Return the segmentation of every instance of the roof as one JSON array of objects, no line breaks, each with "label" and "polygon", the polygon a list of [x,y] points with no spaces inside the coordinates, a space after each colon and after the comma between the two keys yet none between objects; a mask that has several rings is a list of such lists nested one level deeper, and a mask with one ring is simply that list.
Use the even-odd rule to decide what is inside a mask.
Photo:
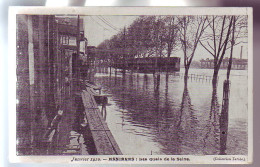
[{"label": "roof", "polygon": [[[60,34],[61,33],[77,36],[75,35],[77,35],[78,27],[77,29],[78,21],[78,17],[72,16],[55,16],[55,18],[57,22]],[[79,23],[80,27],[80,31],[83,32],[84,30],[84,23],[82,18],[80,18]]]},{"label": "roof", "polygon": [[[55,16],[55,20],[56,19],[58,24],[68,25],[77,27],[78,23],[78,17],[74,16]],[[84,31],[84,27],[83,24],[84,26],[83,18],[80,18],[80,31]]]}]

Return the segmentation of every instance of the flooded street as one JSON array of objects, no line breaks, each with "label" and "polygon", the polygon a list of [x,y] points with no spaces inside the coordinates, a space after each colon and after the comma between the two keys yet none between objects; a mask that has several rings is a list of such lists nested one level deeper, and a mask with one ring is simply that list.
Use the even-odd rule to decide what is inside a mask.
[{"label": "flooded street", "polygon": [[[248,114],[247,107],[248,102],[247,87],[247,70],[232,70],[230,78],[231,82],[230,90],[229,111],[229,118],[223,121],[228,122],[227,141],[223,140],[220,136],[225,133],[221,129],[219,122],[220,120],[223,91],[223,82],[226,76],[226,70],[219,70],[219,80],[216,93],[213,91],[211,81],[207,80],[188,79],[187,87],[184,86],[184,78],[173,73],[162,73],[154,79],[153,74],[135,73],[131,74],[127,73],[124,75],[118,71],[116,76],[113,70],[111,74],[99,73],[95,74],[95,84],[102,86],[103,94],[111,94],[107,108],[106,121],[123,154],[140,154],[144,155],[157,154],[180,155],[215,155],[225,153],[231,155],[243,155],[247,154],[247,118]],[[210,69],[190,69],[189,73],[198,75],[212,76],[214,70]],[[180,74],[185,71],[181,68]]]}]

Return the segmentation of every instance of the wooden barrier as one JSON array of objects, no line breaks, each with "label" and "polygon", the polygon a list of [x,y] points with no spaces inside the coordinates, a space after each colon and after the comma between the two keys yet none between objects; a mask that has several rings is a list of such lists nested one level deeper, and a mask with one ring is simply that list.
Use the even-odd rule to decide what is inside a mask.
[{"label": "wooden barrier", "polygon": [[100,95],[101,93],[101,89],[103,89],[99,86],[94,85],[90,83],[87,81],[85,81],[85,86],[88,87],[92,88],[92,89],[100,91],[99,92]]},{"label": "wooden barrier", "polygon": [[83,90],[82,95],[81,93],[83,104],[84,104],[86,117],[89,125],[90,131],[91,131],[98,155],[121,155],[122,153],[113,136],[102,116],[97,105],[93,95],[91,91],[90,93],[90,88],[85,89],[87,90]]}]

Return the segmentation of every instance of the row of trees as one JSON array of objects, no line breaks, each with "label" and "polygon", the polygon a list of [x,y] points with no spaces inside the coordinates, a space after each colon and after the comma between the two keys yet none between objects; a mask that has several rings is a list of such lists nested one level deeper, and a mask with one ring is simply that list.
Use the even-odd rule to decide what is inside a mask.
[{"label": "row of trees", "polygon": [[[139,16],[130,26],[125,28],[117,34],[112,37],[111,39],[103,41],[98,47],[99,55],[103,60],[108,59],[113,62],[116,59],[125,59],[137,57],[170,57],[176,50],[182,50],[185,70],[185,78],[187,78],[190,66],[199,45],[200,45],[214,58],[214,67],[213,82],[216,82],[221,63],[224,57],[228,52],[230,59],[229,68],[228,72],[231,68],[233,51],[234,46],[243,42],[247,42],[247,16]],[[229,77],[229,71],[227,75]]]}]

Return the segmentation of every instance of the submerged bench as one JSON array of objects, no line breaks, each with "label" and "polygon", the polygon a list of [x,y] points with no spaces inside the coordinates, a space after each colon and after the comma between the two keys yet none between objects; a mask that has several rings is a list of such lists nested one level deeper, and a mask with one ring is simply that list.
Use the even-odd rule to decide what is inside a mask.
[{"label": "submerged bench", "polygon": [[99,155],[122,155],[122,153],[112,134],[102,116],[100,112],[97,104],[92,93],[90,88],[86,88],[86,90],[83,90],[81,94],[82,100],[84,105],[85,111],[86,116],[92,136],[96,147],[97,153]]}]

